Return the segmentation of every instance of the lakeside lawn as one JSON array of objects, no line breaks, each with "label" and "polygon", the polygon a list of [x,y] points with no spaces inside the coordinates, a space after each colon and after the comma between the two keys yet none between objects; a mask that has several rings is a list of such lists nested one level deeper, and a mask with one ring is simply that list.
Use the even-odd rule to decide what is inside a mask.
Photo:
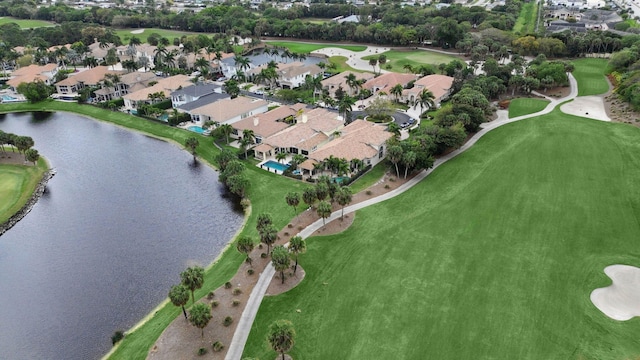
[{"label": "lakeside lawn", "polygon": [[[363,60],[369,60],[373,58],[377,58],[383,53],[387,58],[387,62],[383,65],[382,69],[396,72],[406,72],[404,66],[408,64],[415,68],[424,65],[431,65],[436,66],[442,63],[448,63],[453,60],[460,58],[454,56],[426,50],[392,50],[370,55],[362,57]],[[387,69],[387,65],[391,65],[391,69]]]},{"label": "lakeside lawn", "polygon": [[280,41],[264,40],[263,42],[267,44],[280,47],[284,47],[288,48],[291,52],[302,53],[309,53],[315,50],[331,47],[345,49],[356,52],[360,52],[365,50],[367,46],[361,45],[355,45],[325,44],[319,44],[299,42],[285,41]]},{"label": "lakeside lawn", "polygon": [[[200,142],[197,152],[199,158],[213,164],[213,158],[219,151],[213,144],[211,138],[202,136],[186,130],[170,127],[162,123],[149,121],[119,112],[114,112],[86,105],[49,101],[41,103],[33,104],[24,103],[0,105],[0,113],[22,111],[69,111],[146,133],[152,136],[182,144],[189,137],[196,136]],[[258,243],[258,235],[255,228],[258,214],[267,212],[271,214],[277,228],[283,228],[292,217],[291,210],[286,204],[285,197],[286,193],[292,191],[301,192],[308,184],[270,173],[254,166],[247,166],[245,172],[251,183],[247,193],[252,203],[252,211],[240,233],[254,238]],[[181,316],[181,310],[166,301],[153,311],[145,323],[136,325],[136,330],[128,334],[106,359],[145,359],[149,350],[163,331],[177,316]],[[206,270],[204,286],[195,292],[196,299],[201,298],[227,281],[235,274],[245,258],[231,245],[220,257],[217,262]]]},{"label": "lakeside lawn", "polygon": [[608,66],[608,60],[596,58],[585,58],[572,61],[575,67],[574,71],[572,73],[578,83],[578,96],[600,95],[606,93],[609,89],[609,84],[605,76]]},{"label": "lakeside lawn", "polygon": [[530,98],[518,98],[511,100],[509,105],[508,112],[508,117],[512,118],[535,113],[544,109],[549,103],[549,101],[544,99]]},{"label": "lakeside lawn", "polygon": [[521,11],[517,19],[512,31],[514,34],[518,34],[522,35],[534,33],[537,19],[538,17],[538,11],[539,1],[533,1],[531,2],[523,3],[522,6]]},{"label": "lakeside lawn", "polygon": [[640,174],[640,130],[628,125],[587,120],[557,112],[504,126],[485,135],[475,146],[434,171],[428,178],[401,196],[359,211],[351,228],[340,234],[308,239],[308,252],[300,258],[307,276],[295,289],[278,296],[264,298],[243,356],[270,360],[277,355],[265,343],[267,327],[276,319],[291,319],[298,335],[291,355],[295,358],[318,359],[630,359],[640,356],[637,335],[640,331],[640,318],[624,322],[612,321],[591,304],[589,297],[592,290],[611,284],[602,269],[616,263],[640,266],[636,245],[640,234],[640,190],[635,183]]},{"label": "lakeside lawn", "polygon": [[[0,203],[0,223],[6,222],[9,218],[15,214],[28,202],[44,174],[48,169],[48,165],[45,159],[41,157],[38,161],[36,166],[5,164],[0,163],[0,199],[3,199]],[[4,147],[9,151],[8,147]]]},{"label": "lakeside lawn", "polygon": [[40,20],[31,20],[19,19],[8,17],[0,17],[0,26],[6,24],[11,23],[15,23],[22,29],[26,29],[43,27],[47,27],[56,26],[56,24],[51,22]]}]

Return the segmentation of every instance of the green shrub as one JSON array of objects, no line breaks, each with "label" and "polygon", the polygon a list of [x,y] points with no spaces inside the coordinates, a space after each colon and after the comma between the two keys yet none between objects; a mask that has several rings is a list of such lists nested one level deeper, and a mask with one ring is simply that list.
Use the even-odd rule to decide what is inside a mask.
[{"label": "green shrub", "polygon": [[207,349],[205,348],[199,348],[198,352],[198,356],[202,356],[206,354],[207,353]]},{"label": "green shrub", "polygon": [[223,324],[226,327],[230,326],[233,322],[233,321],[232,317],[228,316],[224,319]]},{"label": "green shrub", "polygon": [[232,286],[233,285],[229,282],[226,282],[224,286],[226,289],[230,289]]},{"label": "green shrub", "polygon": [[239,288],[235,288],[233,291],[233,295],[238,295],[242,293],[242,290]]},{"label": "green shrub", "polygon": [[240,304],[241,302],[237,299],[235,299],[232,301],[232,305],[235,306],[241,305]]},{"label": "green shrub", "polygon": [[248,275],[253,275],[255,271],[252,269],[248,269],[247,272]]},{"label": "green shrub", "polygon": [[124,338],[124,332],[119,330],[117,331],[115,331],[113,335],[111,337],[112,345],[114,345]]},{"label": "green shrub", "polygon": [[212,308],[217,307],[219,304],[219,302],[214,300],[211,304]]},{"label": "green shrub", "polygon": [[208,293],[207,298],[207,299],[211,300],[215,295],[216,294],[212,291]]},{"label": "green shrub", "polygon": [[217,352],[221,351],[224,347],[224,345],[219,341],[217,341],[213,343],[212,346],[213,351]]}]

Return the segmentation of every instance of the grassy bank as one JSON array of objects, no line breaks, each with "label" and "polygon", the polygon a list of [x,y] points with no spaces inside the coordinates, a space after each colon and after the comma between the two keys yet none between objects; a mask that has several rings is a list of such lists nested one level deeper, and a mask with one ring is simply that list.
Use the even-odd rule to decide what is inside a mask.
[{"label": "grassy bank", "polygon": [[[0,224],[5,222],[12,216],[18,212],[28,202],[42,178],[44,174],[48,169],[48,164],[44,158],[40,158],[37,163],[37,166],[26,165],[0,164],[0,199],[3,199],[0,203]],[[10,150],[5,146],[9,152]]]},{"label": "grassy bank", "polygon": [[609,89],[609,84],[605,76],[608,66],[608,62],[606,59],[590,58],[585,58],[572,61],[575,67],[573,74],[578,83],[578,96],[600,95],[606,93]]},{"label": "grassy bank", "polygon": [[[415,68],[416,68],[422,65],[431,65],[436,66],[442,63],[448,63],[453,60],[458,58],[454,56],[426,50],[391,50],[379,54],[369,55],[362,58],[362,59],[367,60],[380,57],[379,55],[384,54],[387,58],[387,62],[382,67],[383,69],[395,72],[406,72],[404,66],[408,64]],[[386,68],[389,64],[392,68]]]},{"label": "grassy bank", "polygon": [[292,357],[310,359],[477,359],[631,359],[640,354],[636,333],[640,332],[640,319],[619,322],[609,319],[590,303],[590,292],[611,283],[602,271],[606,266],[618,263],[640,266],[636,243],[640,235],[640,189],[635,185],[640,174],[640,130],[630,126],[581,119],[558,112],[508,125],[488,133],[474,147],[436,170],[432,175],[403,195],[359,211],[351,228],[341,234],[308,239],[308,251],[300,260],[306,271],[306,279],[290,292],[264,300],[254,324],[244,356],[267,359],[276,357],[265,342],[268,325],[276,319],[291,319],[298,335]]},{"label": "grassy bank", "polygon": [[275,46],[284,47],[288,48],[291,52],[302,53],[309,53],[315,50],[326,48],[330,47],[339,48],[350,50],[356,52],[364,51],[367,47],[363,45],[351,45],[329,44],[318,44],[298,42],[286,41],[277,41],[265,40],[264,43]]},{"label": "grassy bank", "polygon": [[[196,136],[201,141],[197,151],[200,158],[211,164],[218,150],[213,144],[211,138],[197,135],[192,132],[168,126],[162,123],[146,120],[122,113],[102,109],[86,105],[50,101],[37,104],[12,104],[0,106],[0,112],[33,111],[67,111],[87,116],[148,134],[155,137],[181,144],[189,137]],[[285,196],[288,191],[300,191],[306,184],[270,173],[253,166],[247,166],[246,172],[251,184],[247,192],[252,204],[252,211],[241,234],[252,236],[257,242],[256,219],[258,214],[267,212],[272,215],[275,225],[282,229],[291,218],[291,209],[286,206]],[[110,359],[145,359],[148,351],[162,332],[181,311],[174,306],[166,303],[161,305],[130,333],[108,357]],[[196,292],[196,298],[200,298],[230,279],[244,259],[232,246],[221,255],[215,265],[208,268],[205,274],[205,285]]]},{"label": "grassy bank", "polygon": [[[128,44],[129,40],[134,36],[141,40],[142,43],[146,43],[149,35],[156,33],[163,37],[169,39],[171,43],[174,38],[180,38],[185,35],[189,36],[202,34],[203,35],[209,36],[212,34],[205,33],[201,33],[182,31],[171,30],[158,28],[138,29],[129,28],[131,29],[126,29],[116,30],[116,35],[119,36],[123,43]],[[139,31],[142,30],[142,33],[133,34],[132,31]]]},{"label": "grassy bank", "polygon": [[532,98],[519,98],[511,101],[509,105],[508,114],[509,118],[512,118],[524,115],[531,114],[535,113],[542,110],[549,104],[548,100]]},{"label": "grassy bank", "polygon": [[513,33],[516,34],[522,35],[534,33],[537,19],[538,15],[538,9],[539,3],[537,0],[530,2],[524,2],[522,5],[521,11],[517,20],[513,28]]}]

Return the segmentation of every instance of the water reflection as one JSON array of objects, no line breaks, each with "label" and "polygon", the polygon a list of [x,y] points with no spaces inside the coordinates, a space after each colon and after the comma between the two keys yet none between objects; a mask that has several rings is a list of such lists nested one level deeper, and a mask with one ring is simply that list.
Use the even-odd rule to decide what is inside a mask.
[{"label": "water reflection", "polygon": [[214,259],[240,226],[242,214],[237,198],[228,196],[225,189],[217,180],[217,174],[208,166],[193,162],[193,156],[171,144],[108,124],[65,113],[26,113],[0,116],[0,130],[32,137],[39,151],[58,172],[51,180],[43,197],[25,218],[0,238],[0,331],[0,359],[97,359],[110,348],[110,337],[116,329],[128,329],[165,298],[170,286],[179,282],[179,273],[190,263],[206,265]]}]

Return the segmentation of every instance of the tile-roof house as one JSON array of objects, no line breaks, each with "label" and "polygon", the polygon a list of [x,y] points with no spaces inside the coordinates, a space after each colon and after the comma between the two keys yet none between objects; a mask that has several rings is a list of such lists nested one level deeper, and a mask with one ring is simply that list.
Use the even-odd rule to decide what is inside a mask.
[{"label": "tile-roof house", "polygon": [[55,84],[57,94],[68,95],[77,94],[77,91],[89,86],[97,86],[104,80],[106,73],[115,73],[109,70],[108,66],[98,66],[93,68],[84,70],[77,73],[73,73],[65,79]]},{"label": "tile-roof house", "polygon": [[358,73],[350,71],[345,71],[325,79],[321,82],[323,89],[328,91],[331,97],[335,97],[336,90],[340,87],[349,94],[352,91],[347,83],[346,77],[352,74],[356,75],[355,76],[356,80],[366,82],[374,78],[374,74],[368,73]]},{"label": "tile-roof house", "polygon": [[314,77],[323,72],[321,68],[314,64],[306,65],[302,63],[297,63],[296,66],[290,66],[284,69],[277,69],[278,81],[279,85],[283,88],[289,88],[291,89],[299,87],[304,84],[307,75]]},{"label": "tile-roof house", "polygon": [[46,85],[51,85],[53,79],[58,72],[58,68],[57,64],[47,64],[42,66],[36,65],[31,65],[15,70],[12,74],[12,78],[5,83],[11,87],[12,91],[16,91],[17,87],[22,83],[30,83],[39,80],[43,81]]},{"label": "tile-roof house", "polygon": [[441,101],[449,95],[454,78],[445,75],[433,74],[422,77],[414,82],[414,86],[410,89],[404,89],[402,93],[401,101],[412,103],[418,98],[423,89],[426,89],[432,92],[434,96],[434,102],[437,108]]},{"label": "tile-roof house", "polygon": [[386,130],[386,126],[376,124],[363,120],[358,119],[349,124],[342,129],[340,136],[334,138],[320,149],[309,154],[309,161],[301,167],[303,171],[303,175],[314,175],[313,163],[321,162],[330,157],[342,158],[350,161],[356,159],[363,161],[364,164],[374,166],[378,163],[383,160],[386,155],[386,141],[394,135]]},{"label": "tile-roof house", "polygon": [[172,107],[177,108],[183,105],[197,100],[204,96],[214,93],[222,94],[222,87],[212,84],[196,84],[190,86],[179,89],[171,93]]},{"label": "tile-roof house", "polygon": [[[292,125],[290,121],[284,121],[287,119],[292,119],[294,124],[299,110],[306,108],[305,104],[298,103],[293,105],[284,105],[270,111],[245,118],[232,124],[234,131],[232,136],[239,139],[242,135],[244,130],[249,130],[253,131],[256,144],[261,144],[263,140],[283,130]],[[267,157],[273,155],[268,151],[272,149],[269,145],[265,150]]]},{"label": "tile-roof house", "polygon": [[[341,130],[344,126],[344,119],[336,113],[322,108],[318,108],[299,114],[297,124],[288,128],[263,140],[263,143],[271,147],[274,153],[285,152],[295,154],[301,154],[306,156],[315,151],[334,138]],[[262,150],[264,154],[268,148],[264,147],[260,149],[256,148],[256,152]]]},{"label": "tile-roof house", "polygon": [[193,84],[187,75],[177,75],[166,78],[159,79],[157,83],[152,86],[138,90],[139,91],[132,92],[123,96],[125,109],[136,109],[139,103],[150,103],[149,94],[162,93],[165,98],[169,98],[172,92],[180,88],[186,87]]},{"label": "tile-roof house", "polygon": [[154,73],[148,72],[132,72],[120,75],[120,81],[113,86],[109,87],[103,86],[100,90],[95,91],[96,97],[98,101],[107,101],[119,98],[127,94],[146,88],[150,82],[160,79]]},{"label": "tile-roof house", "polygon": [[208,121],[212,121],[221,124],[232,124],[245,118],[266,112],[268,109],[268,102],[260,99],[256,99],[247,97],[240,96],[234,99],[223,99],[188,111],[194,121],[198,123],[204,123]]},{"label": "tile-roof house", "polygon": [[409,82],[418,79],[418,75],[411,74],[407,74],[395,73],[389,72],[391,73],[385,73],[381,75],[366,82],[363,86],[363,88],[368,90],[375,94],[380,91],[385,91],[389,96],[390,89],[396,85],[400,84],[405,88]]}]

